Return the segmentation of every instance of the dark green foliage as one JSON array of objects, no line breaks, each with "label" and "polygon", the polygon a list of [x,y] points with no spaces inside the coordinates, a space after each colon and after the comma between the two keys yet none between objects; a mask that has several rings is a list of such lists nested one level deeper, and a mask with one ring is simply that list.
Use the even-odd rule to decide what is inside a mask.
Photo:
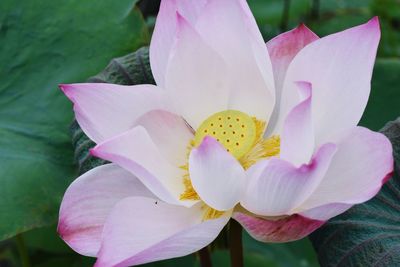
[{"label": "dark green foliage", "polygon": [[0,192],[0,241],[30,229],[53,224],[57,221],[59,205],[66,188],[77,175],[76,167],[73,163],[73,149],[68,129],[73,117],[70,103],[57,87],[59,83],[81,82],[101,70],[110,59],[131,52],[148,40],[147,30],[140,13],[134,7],[136,0],[109,1],[105,0],[79,0],[59,1],[45,0],[37,1],[25,0],[21,1],[1,0],[0,5]]},{"label": "dark green foliage", "polygon": [[400,59],[393,58],[387,59],[379,58],[376,62],[372,79],[372,87],[369,101],[360,123],[361,125],[376,131],[380,129],[389,121],[395,120],[400,115],[400,107],[399,103],[400,99]]},{"label": "dark green foliage", "polygon": [[311,235],[311,239],[318,255],[321,266],[337,267],[341,266],[351,267],[366,266],[387,267],[392,266],[394,267],[399,266],[400,260],[400,180],[399,172],[400,162],[400,118],[395,121],[388,123],[381,131],[389,138],[392,143],[394,148],[395,166],[395,172],[392,178],[383,187],[379,194],[369,201],[365,203],[355,206],[343,214],[336,217],[331,220],[324,226]]},{"label": "dark green foliage", "polygon": [[88,79],[88,82],[97,82],[110,83],[124,85],[149,84],[155,84],[150,67],[149,56],[149,51],[148,47],[143,47],[135,52],[119,58],[112,59],[108,66],[102,71],[97,75],[93,77]]}]

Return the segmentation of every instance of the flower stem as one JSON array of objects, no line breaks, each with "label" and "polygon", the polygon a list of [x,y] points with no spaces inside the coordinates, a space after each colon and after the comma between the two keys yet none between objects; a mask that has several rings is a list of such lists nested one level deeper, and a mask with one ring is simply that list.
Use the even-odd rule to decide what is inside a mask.
[{"label": "flower stem", "polygon": [[242,228],[240,224],[234,220],[231,220],[230,225],[229,233],[230,249],[231,267],[242,267],[244,266],[243,259],[242,238]]},{"label": "flower stem", "polygon": [[200,263],[201,267],[212,267],[212,263],[210,255],[208,248],[209,247],[205,247],[199,251]]},{"label": "flower stem", "polygon": [[15,238],[16,242],[16,246],[20,257],[22,267],[29,267],[31,266],[28,252],[23,238],[21,234],[17,234]]}]

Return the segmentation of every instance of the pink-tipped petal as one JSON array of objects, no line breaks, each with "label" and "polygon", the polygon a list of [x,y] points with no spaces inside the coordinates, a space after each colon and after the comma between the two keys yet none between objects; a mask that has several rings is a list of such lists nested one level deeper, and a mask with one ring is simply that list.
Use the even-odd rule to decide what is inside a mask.
[{"label": "pink-tipped petal", "polygon": [[233,218],[238,221],[249,234],[255,239],[262,242],[286,242],[298,240],[308,235],[317,229],[325,223],[325,221],[313,220],[297,214],[283,218],[274,220],[270,220],[256,217],[235,211]]},{"label": "pink-tipped petal", "polygon": [[184,192],[183,177],[184,173],[182,169],[168,161],[154,142],[146,130],[140,125],[135,128],[96,146],[91,152],[95,156],[115,163],[134,174],[148,188],[159,198],[169,203],[179,204],[179,195]]},{"label": "pink-tipped petal", "polygon": [[61,206],[58,227],[58,231],[62,239],[73,249],[80,254],[88,256],[96,256],[100,247],[101,237],[103,226],[107,217],[117,202],[127,197],[134,196],[155,197],[139,180],[130,173],[119,167],[113,164],[107,164],[93,169],[79,177],[70,185],[65,194]]},{"label": "pink-tipped petal", "polygon": [[192,184],[194,188],[204,202],[215,209],[223,211],[233,208],[239,201],[242,194],[245,180],[245,172],[240,164],[231,154],[227,152],[225,148],[212,137],[206,136],[198,148],[193,149],[189,157],[189,171]]},{"label": "pink-tipped petal", "polygon": [[365,24],[316,40],[301,50],[292,61],[287,71],[282,94],[282,99],[276,132],[281,129],[285,116],[298,102],[298,98],[294,93],[297,89],[293,82],[298,81],[309,81],[313,86],[313,120],[315,128],[316,145],[331,141],[330,138],[341,132],[357,125],[366,106],[370,92],[371,78],[380,36],[380,32],[378,19],[374,18]]},{"label": "pink-tipped petal", "polygon": [[309,44],[320,38],[302,23],[296,28],[290,31],[281,34],[267,42],[268,51],[271,58],[275,82],[276,94],[276,103],[273,115],[269,122],[268,134],[272,132],[279,115],[278,112],[279,112],[282,92],[283,83],[286,75],[287,68],[299,51]]},{"label": "pink-tipped petal", "polygon": [[280,98],[281,91],[288,66],[300,50],[302,50],[305,46],[320,38],[302,23],[296,28],[290,31],[283,33],[279,35],[267,42],[267,46],[269,54],[271,58],[274,74],[276,90],[277,105]]},{"label": "pink-tipped petal", "polygon": [[233,109],[242,111],[254,116],[263,121],[267,121],[273,109],[275,98],[274,99],[275,92],[272,66],[266,46],[245,1],[237,0],[210,0],[203,11],[199,16],[195,27],[202,37],[204,41],[220,54],[226,63],[228,68],[228,79],[230,91],[229,102],[229,109]]},{"label": "pink-tipped petal", "polygon": [[312,99],[311,84],[304,82],[298,82],[300,93],[304,99],[301,103],[294,107],[288,115],[285,121],[281,138],[281,144],[280,157],[297,166],[309,162],[312,156],[314,149],[314,135],[312,119]]},{"label": "pink-tipped petal", "polygon": [[147,113],[138,119],[136,124],[144,127],[154,143],[158,148],[163,156],[174,165],[179,166],[185,165],[187,161],[188,146],[193,137],[193,133],[184,120],[178,115],[162,110],[154,110]]},{"label": "pink-tipped petal", "polygon": [[117,135],[133,127],[136,119],[147,112],[154,109],[168,109],[167,101],[165,96],[165,92],[155,86],[149,85],[123,86],[103,83],[86,83],[82,84],[76,84],[60,85],[61,89],[74,104],[75,117],[82,129],[89,138],[98,143]]},{"label": "pink-tipped petal", "polygon": [[224,110],[228,109],[228,96],[229,90],[226,77],[226,66],[222,59],[212,48],[205,44],[201,38],[197,33],[179,13],[176,16],[178,21],[177,38],[171,54],[166,74],[166,89],[178,111],[195,130],[206,118],[215,113]]},{"label": "pink-tipped petal", "polygon": [[116,205],[109,217],[104,227],[102,244],[95,267],[119,267],[137,265],[160,260],[188,255],[204,247],[213,241],[217,236],[229,219],[229,214],[214,220],[202,221],[204,211],[199,203],[191,208],[187,208],[171,205],[149,198],[131,197],[123,200]]},{"label": "pink-tipped petal", "polygon": [[386,178],[393,170],[393,165],[392,146],[389,140],[383,134],[374,132],[362,127],[356,127],[342,136],[337,142],[338,149],[324,178],[310,197],[300,208],[306,210],[328,204],[334,203],[355,204],[364,202],[373,197],[380,189]]},{"label": "pink-tipped petal", "polygon": [[244,195],[241,201],[241,205],[249,211],[255,214],[265,216],[277,216],[295,214],[294,210],[308,198],[322,180],[336,150],[336,146],[332,144],[326,144],[319,149],[309,164],[304,164],[298,167],[293,166],[292,164],[282,159],[274,158],[267,160],[261,161],[250,167],[247,172],[247,187]]},{"label": "pink-tipped petal", "polygon": [[176,12],[178,12],[190,22],[190,24],[194,25],[197,19],[199,13],[203,8],[207,0],[186,1],[168,0],[163,0],[161,3],[150,45],[150,61],[152,72],[158,86],[165,87],[165,80],[166,70],[172,46],[173,46],[177,25],[175,17]]}]

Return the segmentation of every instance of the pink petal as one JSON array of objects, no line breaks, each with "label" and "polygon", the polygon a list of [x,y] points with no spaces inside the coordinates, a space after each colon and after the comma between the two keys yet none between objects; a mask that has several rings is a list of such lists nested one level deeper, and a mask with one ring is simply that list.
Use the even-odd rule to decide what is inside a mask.
[{"label": "pink petal", "polygon": [[290,31],[283,33],[279,35],[267,42],[267,46],[269,54],[271,58],[274,73],[277,97],[278,98],[279,91],[282,89],[283,83],[288,66],[296,55],[301,50],[307,45],[320,38],[302,23],[296,28]]},{"label": "pink petal", "polygon": [[187,1],[167,0],[163,0],[161,3],[160,9],[158,14],[150,46],[150,62],[154,78],[159,86],[164,87],[165,85],[165,77],[168,61],[176,32],[176,22],[175,15],[177,11],[193,25],[195,24],[199,13],[205,5],[206,0]]},{"label": "pink petal", "polygon": [[263,121],[267,121],[273,109],[275,92],[272,68],[267,49],[253,17],[245,1],[219,0],[210,0],[203,11],[199,16],[195,27],[202,37],[204,41],[220,54],[226,63],[228,68],[228,79],[230,91],[229,102],[229,109],[239,110],[254,116]]},{"label": "pink petal", "polygon": [[174,165],[179,166],[185,165],[187,162],[188,146],[193,138],[194,137],[192,132],[183,119],[177,115],[166,111],[158,110],[154,110],[147,113],[138,119],[136,124],[144,127],[154,143],[158,148],[163,156]]},{"label": "pink petal", "polygon": [[199,147],[192,150],[189,159],[189,171],[192,184],[194,188],[204,202],[215,209],[220,210],[228,210],[234,207],[239,201],[243,191],[243,187],[245,180],[245,172],[240,164],[231,154],[227,152],[225,148],[212,137],[206,136]]},{"label": "pink petal", "polygon": [[107,164],[93,169],[79,177],[70,185],[65,194],[61,204],[58,228],[58,231],[61,237],[72,249],[81,254],[88,256],[96,256],[100,247],[101,235],[106,218],[116,203],[124,198],[132,196],[138,196],[155,197],[138,179],[128,172],[113,164]]},{"label": "pink petal", "polygon": [[205,44],[201,38],[182,16],[177,15],[178,25],[178,34],[168,65],[166,77],[166,89],[178,111],[195,130],[206,118],[215,113],[224,110],[228,109],[228,96],[229,90],[226,77],[226,66],[222,59],[212,48]]},{"label": "pink petal", "polygon": [[167,103],[164,92],[155,86],[149,85],[125,86],[101,83],[88,84],[78,84],[60,85],[61,89],[74,104],[75,117],[85,133],[89,138],[98,143],[117,135],[133,127],[136,119],[140,116],[153,109],[167,109]]},{"label": "pink petal", "polygon": [[344,130],[356,126],[360,119],[367,103],[370,91],[370,83],[377,49],[380,37],[379,23],[377,18],[374,18],[367,23],[320,39],[313,42],[300,51],[293,60],[288,69],[282,94],[282,100],[280,111],[281,117],[278,122],[278,130],[281,126],[283,119],[292,107],[298,103],[298,98],[293,94],[296,90],[295,81],[307,81],[313,84],[313,117],[317,145],[330,141],[330,138]]},{"label": "pink petal", "polygon": [[312,99],[311,84],[304,82],[298,82],[298,85],[305,99],[291,110],[286,119],[284,125],[281,140],[281,148],[280,157],[297,166],[301,164],[309,162],[312,156],[314,149],[314,135],[311,111]]},{"label": "pink petal", "polygon": [[325,221],[313,220],[296,214],[285,218],[274,220],[269,220],[251,216],[243,213],[235,212],[232,217],[239,222],[252,237],[261,242],[287,242],[301,239],[317,229],[325,223]]},{"label": "pink petal", "polygon": [[218,219],[202,222],[203,211],[201,205],[196,205],[191,208],[187,208],[171,205],[148,198],[132,197],[123,200],[114,208],[107,221],[104,228],[102,244],[95,267],[118,267],[136,265],[160,260],[188,255],[206,246],[214,240],[227,222],[230,216],[226,215]]},{"label": "pink petal", "polygon": [[286,75],[287,68],[299,51],[309,44],[318,39],[319,37],[303,24],[290,31],[281,34],[267,42],[268,51],[271,58],[275,81],[276,93],[276,104],[273,115],[270,120],[268,132],[273,131],[277,118],[278,120],[280,106],[283,83]]},{"label": "pink petal", "polygon": [[94,155],[101,158],[115,163],[134,174],[143,184],[159,198],[169,203],[179,204],[179,196],[184,190],[183,178],[184,172],[179,166],[173,164],[165,158],[161,150],[156,145],[147,131],[142,126],[138,126],[130,130],[97,146],[90,151]]},{"label": "pink petal", "polygon": [[318,185],[324,176],[336,149],[335,145],[331,144],[326,144],[319,149],[309,164],[304,164],[299,167],[294,166],[288,162],[281,159],[275,158],[268,160],[263,160],[249,168],[247,172],[247,186],[246,191],[241,201],[241,205],[249,211],[255,214],[265,216],[277,216],[293,214],[295,209],[308,198]]},{"label": "pink petal", "polygon": [[384,135],[374,132],[362,127],[355,127],[340,138],[337,143],[338,149],[324,178],[313,194],[306,201],[300,208],[306,210],[328,204],[335,203],[355,204],[364,202],[373,197],[380,189],[382,185],[393,170],[393,164],[392,147],[390,142]]}]

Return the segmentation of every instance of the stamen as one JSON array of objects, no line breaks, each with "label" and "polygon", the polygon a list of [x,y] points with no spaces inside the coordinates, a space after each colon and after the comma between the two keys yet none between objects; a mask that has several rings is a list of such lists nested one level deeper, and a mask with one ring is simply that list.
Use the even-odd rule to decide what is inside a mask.
[{"label": "stamen", "polygon": [[220,217],[224,214],[224,211],[219,211],[214,209],[210,207],[205,204],[203,204],[205,205],[201,208],[204,209],[203,221],[206,221],[212,219],[216,219]]}]

